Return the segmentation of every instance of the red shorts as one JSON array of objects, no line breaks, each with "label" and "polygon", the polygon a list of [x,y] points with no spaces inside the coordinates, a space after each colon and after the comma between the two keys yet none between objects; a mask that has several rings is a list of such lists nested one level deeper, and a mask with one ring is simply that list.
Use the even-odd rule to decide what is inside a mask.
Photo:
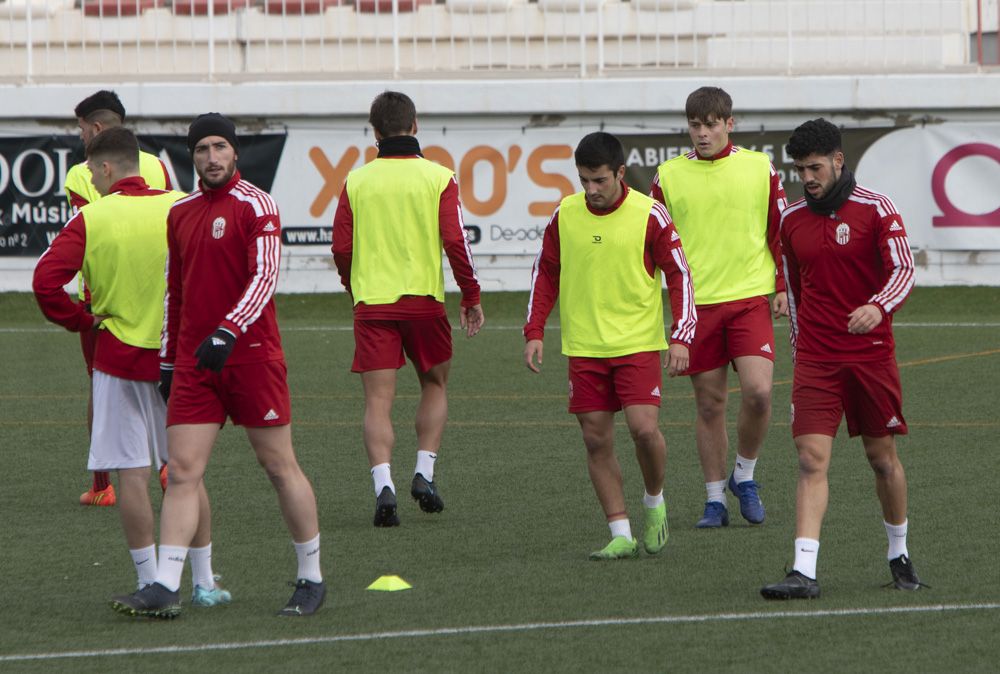
[{"label": "red shorts", "polygon": [[662,378],[661,353],[654,351],[609,358],[569,357],[569,413],[579,413],[597,411],[608,411],[615,412],[627,406],[642,404],[660,406]]},{"label": "red shorts", "polygon": [[907,434],[907,427],[902,412],[902,394],[898,368],[894,358],[880,361],[842,363],[820,362],[798,362],[794,368],[791,415],[792,436],[817,433],[835,438],[842,416],[846,417],[848,432],[851,437],[861,434],[872,437],[882,437],[894,434]]},{"label": "red shorts", "polygon": [[376,320],[354,319],[354,332],[356,349],[351,372],[362,372],[384,369],[399,369],[405,364],[404,351],[419,372],[427,372],[431,367],[452,359],[452,340],[451,327],[446,315],[434,318],[399,320]]},{"label": "red shorts", "polygon": [[175,369],[168,402],[167,425],[215,423],[224,424],[227,416],[237,425],[252,427],[282,426],[291,423],[291,410],[285,361],[278,360],[225,367],[221,373],[187,367]]},{"label": "red shorts", "polygon": [[769,300],[762,296],[718,304],[697,306],[698,321],[693,342],[690,348],[690,366],[684,374],[694,374],[714,370],[742,356],[761,356],[774,361],[774,333]]}]

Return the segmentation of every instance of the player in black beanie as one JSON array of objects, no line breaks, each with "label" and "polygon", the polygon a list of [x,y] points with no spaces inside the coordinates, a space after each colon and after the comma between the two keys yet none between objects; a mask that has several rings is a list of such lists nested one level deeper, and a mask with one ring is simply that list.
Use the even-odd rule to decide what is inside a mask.
[{"label": "player in black beanie", "polygon": [[226,139],[238,153],[239,145],[235,125],[231,120],[219,113],[211,112],[199,116],[190,124],[187,141],[189,151],[193,154],[195,147],[200,140],[208,136],[218,136]]}]

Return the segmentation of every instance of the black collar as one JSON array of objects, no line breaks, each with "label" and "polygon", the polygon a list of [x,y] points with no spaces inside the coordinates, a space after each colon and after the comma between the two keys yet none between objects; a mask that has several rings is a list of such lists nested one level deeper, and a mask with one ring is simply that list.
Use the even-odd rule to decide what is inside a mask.
[{"label": "black collar", "polygon": [[386,157],[422,155],[420,146],[418,140],[412,136],[404,135],[385,138],[378,142],[378,158]]},{"label": "black collar", "polygon": [[826,216],[836,212],[847,200],[855,188],[856,184],[853,174],[845,165],[841,171],[841,175],[830,191],[823,197],[815,200],[807,191],[804,196],[809,209],[815,213]]}]

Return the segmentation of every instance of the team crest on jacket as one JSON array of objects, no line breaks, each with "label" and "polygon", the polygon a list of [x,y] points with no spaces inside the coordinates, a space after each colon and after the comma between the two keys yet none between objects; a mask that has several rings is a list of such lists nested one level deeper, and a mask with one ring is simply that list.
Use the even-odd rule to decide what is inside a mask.
[{"label": "team crest on jacket", "polygon": [[220,239],[224,236],[226,222],[223,217],[218,217],[213,221],[212,226],[212,235],[214,239]]},{"label": "team crest on jacket", "polygon": [[842,222],[837,226],[836,233],[836,240],[838,244],[845,245],[850,241],[850,229],[847,223]]}]

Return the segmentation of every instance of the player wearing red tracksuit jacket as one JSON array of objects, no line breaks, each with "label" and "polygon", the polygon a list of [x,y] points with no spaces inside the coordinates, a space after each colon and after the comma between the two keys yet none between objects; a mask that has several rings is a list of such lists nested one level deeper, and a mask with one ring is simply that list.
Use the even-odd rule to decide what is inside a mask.
[{"label": "player wearing red tracksuit jacket", "polygon": [[[82,100],[73,110],[78,122],[80,137],[85,146],[105,130],[122,127],[126,118],[126,111],[119,97],[114,91],[101,90]],[[85,161],[70,168],[66,175],[64,189],[70,205],[76,211],[102,197],[92,182],[92,173]],[[106,471],[93,471],[93,486],[79,497],[81,505],[112,506],[116,501],[115,490]],[[139,175],[154,189],[173,190],[165,165],[155,156],[140,151],[139,162]],[[81,347],[89,377],[93,374],[96,331],[81,331],[80,336]],[[82,277],[78,277],[80,288],[79,296],[81,307],[89,311],[90,295]],[[92,396],[88,403],[88,428],[92,427],[93,405]],[[165,474],[161,472],[161,482],[165,485]]]},{"label": "player wearing red tracksuit jacket", "polygon": [[874,472],[888,543],[887,557],[895,588],[914,591],[921,586],[907,551],[907,491],[905,474],[896,451],[895,435],[908,432],[902,410],[902,394],[891,326],[893,313],[900,308],[914,285],[914,266],[902,219],[889,197],[857,185],[844,163],[839,129],[822,118],[799,126],[786,145],[805,188],[805,198],[789,206],[782,215],[781,236],[790,312],[794,373],[791,416],[792,433],[799,456],[795,558],[793,569],[781,582],[761,588],[766,599],[810,598],[820,596],[816,572],[820,530],[828,499],[827,476],[834,438],[842,417],[846,417],[849,436],[861,435],[867,458]]},{"label": "player wearing red tracksuit jacket", "polygon": [[[672,377],[686,370],[697,317],[692,283],[680,238],[665,207],[648,196],[631,189],[624,183],[625,161],[621,142],[611,134],[597,131],[582,138],[573,155],[584,191],[563,198],[547,225],[533,271],[526,324],[524,362],[531,371],[539,372],[544,350],[543,335],[545,322],[559,296],[562,351],[569,359],[569,412],[575,414],[581,427],[591,481],[608,523],[612,541],[589,556],[595,562],[636,556],[640,546],[631,531],[620,469],[614,447],[614,414],[621,409],[633,439],[645,487],[643,547],[650,554],[659,554],[668,539],[668,528],[663,486],[667,445],[658,425],[662,381],[661,352],[667,350],[667,367]],[[669,345],[665,339],[661,270],[667,279],[673,317]]]},{"label": "player wearing red tracksuit jacket", "polygon": [[[716,528],[729,526],[726,487],[739,500],[741,517],[753,524],[763,523],[766,515],[755,470],[769,426],[773,380],[774,334],[772,319],[787,314],[787,299],[781,270],[779,217],[787,202],[781,179],[767,155],[731,144],[730,135],[734,127],[732,98],[721,88],[707,86],[690,93],[684,105],[693,151],[660,164],[649,195],[666,206],[682,239],[692,273],[698,313],[698,329],[688,370],[697,403],[696,442],[706,489],[704,512],[696,528]],[[736,452],[733,468],[727,479],[729,436],[726,426],[729,363],[738,375],[741,391],[736,432]]]},{"label": "player wearing red tracksuit jacket", "polygon": [[459,317],[468,337],[474,336],[485,322],[471,252],[465,237],[458,186],[452,171],[422,157],[418,138],[415,103],[402,92],[385,91],[374,99],[368,116],[379,148],[377,159],[349,173],[334,217],[332,254],[343,284],[351,295],[354,308],[355,355],[351,370],[360,374],[365,395],[364,439],[376,496],[374,527],[398,526],[396,491],[390,472],[394,441],[391,416],[398,369],[405,364],[404,353],[413,363],[422,390],[416,418],[417,458],[410,493],[424,512],[439,513],[445,505],[433,476],[447,416],[447,384],[452,358],[451,327],[446,315],[442,249],[447,256],[462,294]]},{"label": "player wearing red tracksuit jacket", "polygon": [[297,463],[291,439],[287,376],[273,302],[280,256],[280,221],[276,205],[266,192],[241,179],[236,167],[239,144],[233,122],[216,112],[199,116],[189,127],[188,145],[199,180],[199,189],[173,206],[167,221],[167,297],[162,339],[161,391],[168,400],[167,429],[171,469],[162,507],[160,561],[155,582],[131,595],[115,597],[114,610],[133,616],[172,618],[180,613],[178,588],[185,558],[195,532],[199,506],[195,490],[202,481],[217,433],[227,417],[246,428],[247,438],[276,490],[282,514],[292,537],[298,561],[297,589],[279,615],[299,616],[312,614],[322,605],[326,592],[320,567],[318,518],[313,488]]},{"label": "player wearing red tracksuit jacket", "polygon": [[[276,286],[280,256],[280,220],[276,205],[270,195],[244,180],[237,170],[226,184],[216,189],[201,189],[178,201],[171,210],[168,222],[168,268],[167,311],[163,335],[163,361],[178,368],[193,368],[197,363],[196,350],[218,327],[238,338],[226,362],[230,365],[283,361],[283,354],[272,297]],[[278,421],[290,421],[286,414]]]}]

